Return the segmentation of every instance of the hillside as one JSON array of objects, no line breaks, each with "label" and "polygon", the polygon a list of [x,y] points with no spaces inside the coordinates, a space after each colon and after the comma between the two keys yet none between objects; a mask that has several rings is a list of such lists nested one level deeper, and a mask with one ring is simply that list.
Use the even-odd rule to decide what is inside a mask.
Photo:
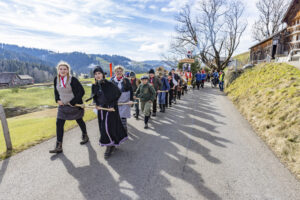
[{"label": "hillside", "polygon": [[233,57],[235,60],[238,60],[240,66],[242,66],[248,63],[250,59],[250,52],[244,52],[246,53],[242,53]]},{"label": "hillside", "polygon": [[21,75],[29,75],[33,77],[35,82],[38,83],[53,80],[53,79],[56,74],[56,69],[52,67],[42,64],[39,63],[25,62],[13,59],[11,60],[4,59],[0,59],[0,72],[15,72]]},{"label": "hillside", "polygon": [[48,50],[38,49],[32,48],[20,47],[16,45],[2,44],[0,51],[0,59],[17,60],[25,62],[29,62],[47,65],[54,67],[59,61],[63,60],[67,62],[71,65],[74,72],[79,73],[89,73],[91,69],[90,70],[89,66],[99,65],[103,66],[105,71],[109,73],[109,63],[113,63],[113,65],[123,65],[127,70],[134,71],[137,73],[143,73],[147,72],[151,68],[155,68],[159,66],[164,65],[164,63],[160,61],[149,61],[137,62],[123,56],[116,55],[96,54],[88,54],[80,52],[62,53],[55,52]]},{"label": "hillside", "polygon": [[300,178],[300,104],[300,71],[294,67],[286,64],[271,63],[269,64],[261,64],[250,70],[246,71],[229,86],[226,90],[228,95],[241,112],[250,122],[257,132],[262,138],[282,160],[283,162],[287,164],[288,168]]}]

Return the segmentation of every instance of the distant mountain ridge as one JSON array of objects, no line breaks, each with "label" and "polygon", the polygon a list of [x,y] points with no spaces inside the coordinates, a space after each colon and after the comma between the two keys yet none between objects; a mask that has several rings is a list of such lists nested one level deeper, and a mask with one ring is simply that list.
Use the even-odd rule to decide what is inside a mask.
[{"label": "distant mountain ridge", "polygon": [[139,62],[135,61],[123,56],[117,55],[95,54],[88,54],[80,52],[63,53],[55,52],[49,50],[33,48],[21,47],[16,45],[4,44],[0,44],[0,59],[15,60],[26,62],[35,63],[49,66],[54,67],[59,61],[63,60],[67,62],[71,65],[73,71],[77,73],[89,73],[91,70],[90,66],[98,65],[102,66],[106,72],[109,72],[109,63],[113,63],[113,65],[120,65],[124,66],[128,70],[133,71],[137,73],[143,73],[148,72],[151,68],[155,68],[160,66],[164,66],[168,69],[170,68],[161,61],[157,60],[152,60]]}]

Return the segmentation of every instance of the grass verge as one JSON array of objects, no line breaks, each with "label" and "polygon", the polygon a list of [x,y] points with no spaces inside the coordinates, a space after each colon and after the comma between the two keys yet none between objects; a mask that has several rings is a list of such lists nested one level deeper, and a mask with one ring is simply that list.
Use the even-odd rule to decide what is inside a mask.
[{"label": "grass verge", "polygon": [[226,92],[240,111],[252,125],[256,131],[261,137],[296,176],[300,179],[300,95],[300,70],[288,64],[268,63],[270,64],[261,64],[252,69],[246,71],[230,85],[226,88]]},{"label": "grass verge", "polygon": [[[0,124],[0,160],[4,159],[8,157],[24,150],[30,147],[40,143],[53,137],[56,135],[56,119],[57,109],[49,109],[32,113],[10,118],[7,119],[13,148],[13,152],[6,152],[6,148],[2,128]],[[92,110],[86,110],[85,113],[84,120],[88,121],[96,118],[96,114],[94,114]],[[65,125],[65,131],[69,130],[77,125],[76,120],[72,121],[67,121]],[[77,136],[80,137],[80,135]]]}]

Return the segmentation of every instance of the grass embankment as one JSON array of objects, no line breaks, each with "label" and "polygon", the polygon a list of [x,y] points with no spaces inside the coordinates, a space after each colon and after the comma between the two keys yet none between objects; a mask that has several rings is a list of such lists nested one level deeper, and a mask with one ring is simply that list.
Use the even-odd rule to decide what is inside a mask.
[{"label": "grass embankment", "polygon": [[250,58],[250,52],[246,52],[241,54],[240,54],[233,57],[235,59],[239,61],[240,65],[241,66],[242,66],[248,63]]},{"label": "grass embankment", "polygon": [[267,64],[261,64],[252,69],[247,70],[226,89],[228,95],[241,112],[250,122],[257,132],[262,138],[272,149],[298,178],[300,178],[300,71],[294,67],[286,64],[271,63]]}]

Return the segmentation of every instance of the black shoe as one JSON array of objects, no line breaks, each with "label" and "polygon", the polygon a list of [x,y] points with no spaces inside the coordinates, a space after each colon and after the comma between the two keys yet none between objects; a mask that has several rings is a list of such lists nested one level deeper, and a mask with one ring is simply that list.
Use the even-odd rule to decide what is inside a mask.
[{"label": "black shoe", "polygon": [[155,117],[156,115],[156,113],[154,113],[151,115]]},{"label": "black shoe", "polygon": [[106,150],[104,154],[104,158],[106,158],[110,157],[111,153],[111,146],[108,146],[107,145]]},{"label": "black shoe", "polygon": [[63,151],[62,146],[62,142],[58,142],[57,141],[56,146],[54,150],[50,150],[49,153],[56,153],[56,154],[64,152]]},{"label": "black shoe", "polygon": [[110,150],[110,154],[113,154],[115,152],[116,148],[115,146],[111,146]]},{"label": "black shoe", "polygon": [[135,119],[138,120],[139,118],[139,116],[135,116]]},{"label": "black shoe", "polygon": [[81,145],[86,144],[89,140],[89,138],[87,134],[84,134],[82,137],[82,141],[80,143]]},{"label": "black shoe", "polygon": [[144,129],[148,129],[148,124],[145,124]]}]

